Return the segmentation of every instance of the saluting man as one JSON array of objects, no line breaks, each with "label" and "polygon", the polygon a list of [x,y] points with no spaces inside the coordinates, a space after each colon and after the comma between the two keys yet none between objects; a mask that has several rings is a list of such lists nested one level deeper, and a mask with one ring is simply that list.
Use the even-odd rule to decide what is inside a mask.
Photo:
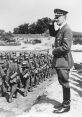
[{"label": "saluting man", "polygon": [[[51,36],[55,37],[55,41],[53,46],[53,50],[52,52],[53,56],[52,67],[54,67],[56,70],[58,76],[58,80],[62,87],[63,91],[63,101],[61,105],[54,106],[54,108],[57,109],[53,112],[59,113],[68,112],[70,109],[70,101],[71,101],[70,97],[70,93],[69,78],[69,74],[71,67],[72,69],[73,64],[73,60],[71,52],[72,39],[73,35],[72,36],[72,31],[66,22],[66,19],[68,12],[64,10],[58,9],[54,9],[55,18],[54,19],[49,25],[49,31]],[[59,26],[59,28],[57,31],[55,28],[55,24]]]}]

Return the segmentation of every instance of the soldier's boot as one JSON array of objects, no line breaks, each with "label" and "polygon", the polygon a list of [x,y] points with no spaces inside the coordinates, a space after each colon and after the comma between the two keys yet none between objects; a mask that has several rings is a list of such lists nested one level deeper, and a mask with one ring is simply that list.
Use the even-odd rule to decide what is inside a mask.
[{"label": "soldier's boot", "polygon": [[46,81],[45,72],[44,74],[44,81]]},{"label": "soldier's boot", "polygon": [[39,80],[38,73],[36,73],[36,85],[39,85]]},{"label": "soldier's boot", "polygon": [[42,70],[41,77],[43,83],[44,80],[43,71]]},{"label": "soldier's boot", "polygon": [[39,72],[38,74],[38,79],[39,85],[41,82],[41,78]]},{"label": "soldier's boot", "polygon": [[36,75],[35,73],[33,80],[34,78],[33,83],[33,87],[36,87],[36,81],[37,83],[36,79]]},{"label": "soldier's boot", "polygon": [[31,77],[31,87],[35,86],[35,83],[34,85],[35,81],[35,76],[33,74]]},{"label": "soldier's boot", "polygon": [[7,90],[9,93],[11,89],[10,85]]},{"label": "soldier's boot", "polygon": [[63,105],[70,106],[70,88],[63,88]]},{"label": "soldier's boot", "polygon": [[2,93],[1,91],[1,96],[5,96],[5,95],[7,92],[7,88],[6,88],[4,83],[2,83],[1,89]]},{"label": "soldier's boot", "polygon": [[50,76],[49,68],[47,74],[48,72],[48,79]]},{"label": "soldier's boot", "polygon": [[45,81],[44,72],[43,70],[42,75],[43,81]]},{"label": "soldier's boot", "polygon": [[42,80],[41,73],[39,73],[39,81],[41,84]]},{"label": "soldier's boot", "polygon": [[36,85],[39,85],[39,78],[37,73],[36,76]]},{"label": "soldier's boot", "polygon": [[11,90],[10,95],[8,101],[10,104],[12,101],[13,95],[14,95],[17,89],[17,84],[13,84],[11,87]]},{"label": "soldier's boot", "polygon": [[26,97],[28,93],[28,92],[30,81],[29,77],[28,79],[27,77],[26,81],[24,93],[24,97]]},{"label": "soldier's boot", "polygon": [[36,73],[35,78],[35,85],[37,86],[39,84],[38,75]]},{"label": "soldier's boot", "polygon": [[51,78],[53,73],[52,72],[52,68],[50,66],[50,76]]},{"label": "soldier's boot", "polygon": [[40,79],[41,77],[41,81],[40,82],[42,83],[44,79],[43,78],[43,74],[42,71],[40,77],[41,75]]},{"label": "soldier's boot", "polygon": [[41,81],[41,77],[40,72],[38,75],[39,79],[39,84]]},{"label": "soldier's boot", "polygon": [[19,81],[20,87],[21,88],[23,88],[23,85],[21,80]]},{"label": "soldier's boot", "polygon": [[8,82],[6,82],[7,90],[9,93],[11,88]]},{"label": "soldier's boot", "polygon": [[31,89],[33,88],[32,85],[32,76],[29,76],[29,87],[28,91],[30,92],[34,91]]},{"label": "soldier's boot", "polygon": [[29,87],[28,91],[31,92],[33,91],[33,88],[31,87]]},{"label": "soldier's boot", "polygon": [[28,93],[27,91],[28,90],[24,91],[24,97],[26,97]]},{"label": "soldier's boot", "polygon": [[52,77],[52,68],[50,68],[50,77]]},{"label": "soldier's boot", "polygon": [[17,90],[18,92],[17,88],[14,94],[13,93],[13,98],[17,98]]},{"label": "soldier's boot", "polygon": [[52,72],[50,67],[49,69],[50,73],[49,71],[50,74],[50,78],[52,76]]},{"label": "soldier's boot", "polygon": [[40,77],[39,73],[37,74],[38,80],[38,84],[40,84]]},{"label": "soldier's boot", "polygon": [[36,85],[36,75],[34,75],[33,82],[33,86],[35,89]]},{"label": "soldier's boot", "polygon": [[50,67],[48,70],[48,78],[52,77],[51,76],[50,71]]},{"label": "soldier's boot", "polygon": [[3,97],[4,95],[2,86],[0,86],[0,97]]},{"label": "soldier's boot", "polygon": [[47,69],[45,72],[45,77],[47,80]]},{"label": "soldier's boot", "polygon": [[49,78],[49,69],[47,69],[47,78]]},{"label": "soldier's boot", "polygon": [[45,76],[47,80],[47,69],[45,69]]},{"label": "soldier's boot", "polygon": [[7,91],[10,92],[10,87],[8,79],[5,79],[5,86],[7,87]]},{"label": "soldier's boot", "polygon": [[56,112],[54,113],[59,113],[68,112],[70,109],[70,88],[63,88],[63,100],[62,104],[58,105],[60,106],[54,107],[58,109],[54,111]]},{"label": "soldier's boot", "polygon": [[44,74],[44,80],[45,82],[47,78],[46,77],[46,71],[42,74]]},{"label": "soldier's boot", "polygon": [[8,102],[11,103],[12,102],[12,98],[9,97]]}]

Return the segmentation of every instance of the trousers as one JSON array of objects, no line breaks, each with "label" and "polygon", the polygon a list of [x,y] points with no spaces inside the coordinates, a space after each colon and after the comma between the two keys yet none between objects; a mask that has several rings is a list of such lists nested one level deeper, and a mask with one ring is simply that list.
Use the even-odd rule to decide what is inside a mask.
[{"label": "trousers", "polygon": [[70,92],[69,79],[69,71],[71,70],[67,69],[56,69],[58,77],[58,82],[59,80],[60,85],[62,85],[63,93],[63,102],[67,105],[71,104],[70,103]]},{"label": "trousers", "polygon": [[56,69],[57,74],[59,83],[61,83],[59,84],[63,86],[62,87],[66,88],[70,88],[69,83],[69,74],[70,70],[68,69]]}]

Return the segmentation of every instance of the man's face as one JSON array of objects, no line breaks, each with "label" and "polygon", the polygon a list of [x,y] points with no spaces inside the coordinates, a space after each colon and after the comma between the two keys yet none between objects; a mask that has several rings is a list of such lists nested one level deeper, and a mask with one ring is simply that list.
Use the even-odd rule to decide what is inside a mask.
[{"label": "man's face", "polygon": [[65,16],[61,15],[63,16],[59,16],[56,21],[58,26],[61,26],[65,20]]}]

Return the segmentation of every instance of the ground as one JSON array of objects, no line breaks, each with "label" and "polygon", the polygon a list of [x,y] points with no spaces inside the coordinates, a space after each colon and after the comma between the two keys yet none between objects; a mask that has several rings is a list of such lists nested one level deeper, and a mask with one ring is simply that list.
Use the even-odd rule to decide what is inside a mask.
[{"label": "ground", "polygon": [[13,101],[10,105],[8,102],[7,103],[5,98],[0,98],[0,117],[28,117],[47,117],[82,117],[82,76],[77,73],[77,71],[71,71],[70,74],[70,79],[71,95],[71,108],[69,112],[61,114],[58,114],[54,113],[55,107],[54,109],[54,105],[56,105],[62,102],[62,89],[57,79],[57,75],[56,74],[52,77],[48,79],[42,83],[35,88],[33,88],[33,92],[29,92],[27,97],[24,97],[19,94],[17,98],[18,99],[13,99]]},{"label": "ground", "polygon": [[[70,111],[66,113],[58,114],[54,113],[55,107],[54,109],[54,105],[56,105],[62,102],[62,89],[58,82],[58,80],[54,81],[56,79],[54,79],[52,83],[47,86],[44,92],[35,103],[29,111],[28,113],[22,113],[24,114],[17,116],[20,117],[28,117],[26,116],[31,117],[82,117],[82,76],[79,75],[79,73],[78,75],[76,71],[72,71],[70,74],[70,78],[71,94],[71,107]],[[57,76],[54,77],[57,79]]]},{"label": "ground", "polygon": [[38,96],[39,97],[41,94],[42,96],[46,87],[47,86],[51,84],[53,82],[54,78],[52,77],[43,82],[36,86],[38,87],[32,89],[34,90],[32,92],[28,92],[28,93],[27,97],[23,97],[22,95],[18,93],[17,99],[14,99],[13,97],[13,102],[12,103],[8,103],[5,97],[0,97],[0,117],[14,117],[23,113],[24,112],[28,112],[28,111],[32,106],[35,102]]}]

